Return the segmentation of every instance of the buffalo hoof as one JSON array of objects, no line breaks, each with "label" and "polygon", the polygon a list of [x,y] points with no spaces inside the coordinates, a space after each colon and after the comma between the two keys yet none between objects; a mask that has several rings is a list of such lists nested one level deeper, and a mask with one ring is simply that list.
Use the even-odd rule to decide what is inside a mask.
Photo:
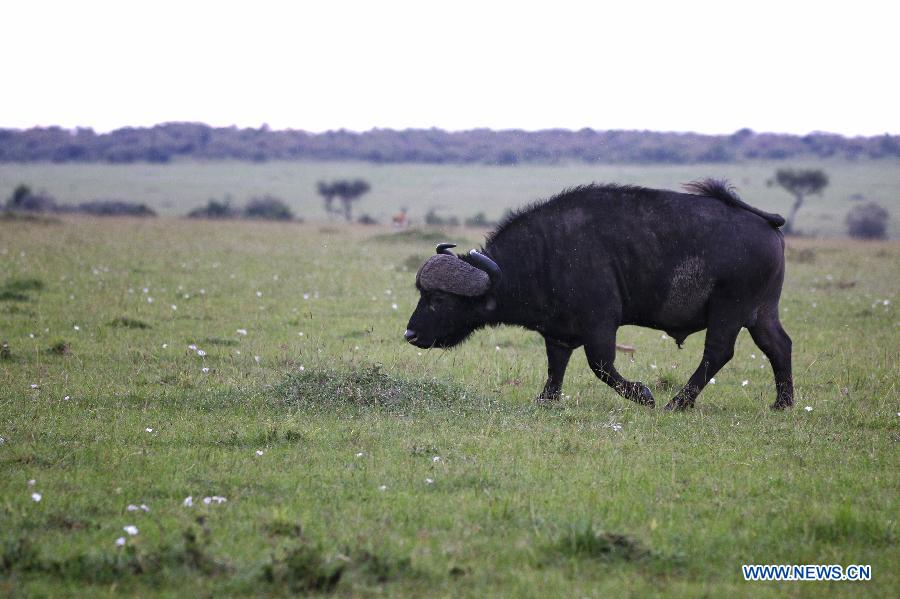
[{"label": "buffalo hoof", "polygon": [[788,401],[778,400],[770,406],[771,409],[777,411],[781,411],[792,406],[794,402]]},{"label": "buffalo hoof", "polygon": [[682,411],[694,407],[694,401],[679,395],[675,397],[667,403],[664,409],[667,411]]},{"label": "buffalo hoof", "polygon": [[547,393],[549,392],[542,392],[535,400],[535,404],[542,404],[555,403],[560,401],[562,397],[561,391]]},{"label": "buffalo hoof", "polygon": [[643,383],[637,382],[631,399],[637,403],[651,408],[655,408],[655,400],[649,387]]}]

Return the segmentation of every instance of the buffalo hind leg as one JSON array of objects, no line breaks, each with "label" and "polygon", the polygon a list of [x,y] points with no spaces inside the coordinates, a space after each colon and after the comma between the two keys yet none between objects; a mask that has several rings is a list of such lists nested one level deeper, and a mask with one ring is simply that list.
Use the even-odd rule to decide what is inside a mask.
[{"label": "buffalo hind leg", "polygon": [[735,344],[741,325],[736,323],[742,322],[738,318],[725,316],[721,318],[712,319],[706,334],[703,357],[701,363],[678,394],[665,406],[665,410],[681,410],[694,406],[696,398],[708,383],[711,378],[733,357]]},{"label": "buffalo hind leg", "polygon": [[615,390],[620,395],[639,404],[654,407],[655,401],[649,388],[641,382],[627,380],[614,368],[615,350],[615,328],[596,335],[590,341],[585,344],[585,352],[589,365],[599,379]]},{"label": "buffalo hind leg", "polygon": [[774,374],[776,386],[776,401],[770,406],[774,409],[782,409],[793,405],[792,355],[792,340],[784,330],[776,315],[765,318],[760,318],[757,322],[749,331],[755,343],[765,354],[771,363]]},{"label": "buffalo hind leg", "polygon": [[566,369],[574,347],[562,344],[545,336],[545,344],[548,361],[548,377],[543,390],[536,400],[540,402],[547,401],[554,401],[560,399],[562,384]]}]

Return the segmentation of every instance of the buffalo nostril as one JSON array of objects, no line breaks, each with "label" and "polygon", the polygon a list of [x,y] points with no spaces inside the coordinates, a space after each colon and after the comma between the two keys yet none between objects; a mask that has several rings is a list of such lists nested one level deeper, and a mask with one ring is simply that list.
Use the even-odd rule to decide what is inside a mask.
[{"label": "buffalo nostril", "polygon": [[413,330],[407,329],[404,334],[405,339],[409,342],[413,342],[416,338],[417,337],[417,333]]}]

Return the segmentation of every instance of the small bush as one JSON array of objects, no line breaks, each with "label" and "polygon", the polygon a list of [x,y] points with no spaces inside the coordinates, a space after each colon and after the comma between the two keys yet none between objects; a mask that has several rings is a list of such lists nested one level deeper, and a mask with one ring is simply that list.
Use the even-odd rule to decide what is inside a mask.
[{"label": "small bush", "polygon": [[846,218],[846,223],[848,227],[848,231],[851,237],[862,239],[882,239],[886,238],[887,226],[889,218],[889,214],[887,210],[873,202],[857,206],[850,210]]},{"label": "small bush", "polygon": [[239,215],[238,211],[231,207],[230,199],[227,198],[221,202],[215,199],[208,200],[207,205],[193,210],[188,213],[188,218],[223,219],[237,218]]},{"label": "small bush", "polygon": [[366,213],[359,217],[357,223],[365,225],[377,225],[378,221],[368,214]]},{"label": "small bush", "polygon": [[433,207],[425,214],[425,223],[430,226],[459,226],[459,220],[456,216],[444,217],[439,215]]},{"label": "small bush", "polygon": [[254,198],[249,201],[243,212],[246,218],[266,220],[277,220],[286,221],[293,220],[294,216],[287,204],[273,196],[268,195],[260,197]]},{"label": "small bush", "polygon": [[96,200],[79,204],[74,210],[76,212],[93,216],[121,216],[144,217],[151,217],[156,216],[156,212],[144,204],[119,200]]},{"label": "small bush", "polygon": [[465,219],[464,223],[466,227],[477,227],[481,228],[494,227],[498,224],[497,221],[492,221],[487,218],[484,212],[480,212],[473,216]]},{"label": "small bush", "polygon": [[27,185],[19,184],[14,191],[12,196],[8,200],[6,207],[9,210],[35,212],[53,212],[57,210],[58,206],[56,200],[51,196],[47,194],[38,192],[33,192]]}]

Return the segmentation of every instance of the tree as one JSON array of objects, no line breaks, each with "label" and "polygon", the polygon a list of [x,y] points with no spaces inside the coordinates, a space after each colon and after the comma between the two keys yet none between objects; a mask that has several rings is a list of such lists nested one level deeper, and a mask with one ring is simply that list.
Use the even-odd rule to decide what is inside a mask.
[{"label": "tree", "polygon": [[787,235],[795,232],[794,226],[796,214],[807,195],[820,194],[829,182],[827,175],[820,169],[779,169],[776,173],[775,182],[794,196],[795,200],[788,216],[784,230]]},{"label": "tree", "polygon": [[[369,183],[362,179],[349,180],[347,179],[336,180],[328,184],[322,181],[317,184],[318,192],[324,199],[326,211],[330,214],[335,213],[342,213],[348,222],[352,222],[352,213],[353,203],[359,200],[361,196],[370,191],[371,187]],[[335,197],[340,198],[342,205],[342,209],[336,209],[333,205],[333,201]]]},{"label": "tree", "polygon": [[333,206],[333,201],[336,193],[332,184],[329,184],[324,181],[319,181],[317,184],[317,190],[319,195],[323,197],[325,211],[330,215],[337,212]]}]

